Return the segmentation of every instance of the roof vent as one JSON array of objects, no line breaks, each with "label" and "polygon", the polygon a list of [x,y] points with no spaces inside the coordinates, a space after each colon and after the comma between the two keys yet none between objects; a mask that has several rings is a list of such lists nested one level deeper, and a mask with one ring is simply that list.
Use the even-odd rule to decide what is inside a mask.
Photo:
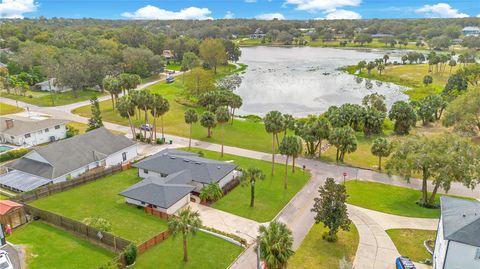
[{"label": "roof vent", "polygon": [[188,159],[184,159],[184,162],[189,162],[189,160]]},{"label": "roof vent", "polygon": [[171,159],[175,159],[175,157],[174,156],[170,156]]},{"label": "roof vent", "polygon": [[467,214],[462,214],[462,218],[463,216],[465,219],[466,215]]},{"label": "roof vent", "polygon": [[222,167],[218,166],[217,165],[217,169],[220,169]]},{"label": "roof vent", "polygon": [[196,164],[201,165],[203,163],[199,162],[196,162]]}]

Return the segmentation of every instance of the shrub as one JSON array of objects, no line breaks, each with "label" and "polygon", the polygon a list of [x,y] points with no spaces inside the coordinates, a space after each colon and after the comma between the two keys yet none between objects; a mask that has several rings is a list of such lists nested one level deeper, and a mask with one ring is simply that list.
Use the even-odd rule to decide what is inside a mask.
[{"label": "shrub", "polygon": [[163,139],[159,138],[156,139],[156,144],[158,144],[162,145],[163,143]]},{"label": "shrub", "polygon": [[147,138],[145,139],[145,143],[146,143],[150,144],[151,142],[151,138]]},{"label": "shrub", "polygon": [[7,152],[0,155],[0,162],[2,162],[14,159],[21,157],[30,151],[28,148],[17,148],[19,149],[14,149],[10,150]]},{"label": "shrub", "polygon": [[201,150],[197,152],[199,156],[199,157],[203,157],[204,155],[203,150],[202,152]]},{"label": "shrub", "polygon": [[331,235],[327,232],[324,232],[322,235],[322,239],[323,239],[329,242],[336,242],[338,238],[336,234]]},{"label": "shrub", "polygon": [[67,124],[66,127],[66,137],[69,138],[79,134],[79,130],[71,125],[69,124]]},{"label": "shrub", "polygon": [[134,244],[130,244],[129,247],[128,245],[124,251],[124,255],[125,259],[127,265],[131,265],[134,263],[135,263],[137,256],[137,248]]},{"label": "shrub", "polygon": [[111,230],[111,224],[108,220],[101,218],[85,218],[82,222],[87,225],[97,229],[103,232],[110,232]]},{"label": "shrub", "polygon": [[143,137],[142,134],[143,133],[136,133],[136,139],[139,140]]}]

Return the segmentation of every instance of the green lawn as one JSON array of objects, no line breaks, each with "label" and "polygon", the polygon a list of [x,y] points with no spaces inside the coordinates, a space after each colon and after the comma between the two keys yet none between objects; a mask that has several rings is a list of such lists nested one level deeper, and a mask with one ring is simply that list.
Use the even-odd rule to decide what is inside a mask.
[{"label": "green lawn", "polygon": [[4,103],[1,103],[0,101],[0,115],[5,115],[9,114],[18,113],[24,111],[24,109]]},{"label": "green lawn", "polygon": [[[218,201],[213,204],[212,207],[218,209],[240,216],[261,222],[271,221],[302,187],[309,179],[311,175],[307,172],[302,172],[298,167],[293,175],[290,168],[289,173],[288,189],[284,191],[284,174],[285,166],[280,164],[275,164],[275,176],[271,176],[271,163],[266,161],[252,159],[229,154],[225,154],[223,158],[219,157],[221,153],[203,150],[204,157],[219,160],[227,161],[232,160],[243,169],[247,169],[250,167],[256,167],[261,169],[264,173],[266,177],[263,181],[261,180],[256,183],[255,194],[255,208],[250,208],[250,186],[239,185],[232,191]],[[192,149],[193,152],[198,152],[200,149]]]},{"label": "green lawn", "polygon": [[406,256],[410,257],[412,261],[416,262],[420,261],[424,262],[426,258],[432,260],[430,253],[426,249],[423,244],[424,240],[435,240],[436,235],[436,231],[426,230],[404,229],[391,229],[386,231],[394,243],[397,249],[402,256]]},{"label": "green lawn", "polygon": [[181,235],[175,238],[171,237],[139,256],[133,268],[138,269],[174,268],[202,269],[206,268],[211,269],[226,269],[236,258],[243,250],[243,248],[221,239],[199,231],[195,236],[190,235],[188,239],[188,256],[189,260],[186,264],[183,260],[183,247]]},{"label": "green lawn", "polygon": [[[430,209],[419,206],[415,203],[421,198],[421,192],[417,190],[374,182],[352,180],[346,182],[347,192],[349,196],[347,202],[350,204],[369,209],[386,213],[408,217],[429,218],[438,218],[440,215],[440,209]],[[436,194],[436,202],[439,203],[439,199],[442,194]],[[430,185],[429,189],[433,189]]]},{"label": "green lawn", "polygon": [[[75,97],[72,91],[61,93],[56,93],[52,95],[51,93],[35,91],[27,91],[26,96],[11,93],[9,94],[5,92],[0,93],[4,97],[28,103],[39,106],[58,106],[70,104],[82,101],[88,100],[94,96],[101,96],[106,94],[94,91],[85,90],[83,91],[79,91],[77,97]],[[52,97],[54,101],[54,105],[52,102]]]},{"label": "green lawn", "polygon": [[99,267],[114,258],[115,254],[101,247],[94,245],[87,241],[71,234],[63,230],[53,227],[41,222],[36,221],[26,225],[14,231],[8,240],[15,244],[25,245],[27,249],[26,255],[28,268],[33,269],[57,268],[60,269],[74,268],[79,269],[83,268],[87,269]]},{"label": "green lawn", "polygon": [[352,262],[356,252],[359,242],[359,236],[356,227],[352,224],[349,232],[347,232],[340,230],[338,234],[338,240],[334,243],[328,242],[322,239],[322,234],[329,229],[324,227],[322,223],[313,226],[303,241],[301,245],[289,262],[288,267],[297,269],[306,268],[327,269],[339,267],[339,262],[344,256],[347,261]]},{"label": "green lawn", "polygon": [[167,229],[166,222],[153,216],[146,214],[143,210],[126,204],[124,198],[118,194],[122,191],[141,180],[137,175],[137,169],[131,169],[104,178],[36,201],[30,205],[81,221],[86,218],[91,217],[101,217],[110,221],[112,225],[112,233],[122,237],[140,243]]},{"label": "green lawn", "polygon": [[168,63],[166,68],[167,70],[171,70],[180,71],[181,69],[181,63],[170,62],[169,65]]}]

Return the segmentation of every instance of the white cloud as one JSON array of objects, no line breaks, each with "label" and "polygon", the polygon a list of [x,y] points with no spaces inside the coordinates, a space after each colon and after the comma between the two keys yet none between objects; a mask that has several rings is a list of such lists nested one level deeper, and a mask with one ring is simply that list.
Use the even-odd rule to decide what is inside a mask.
[{"label": "white cloud", "polygon": [[352,19],[361,19],[362,17],[359,13],[352,11],[341,9],[337,10],[332,10],[325,12],[326,16],[323,18],[316,18],[319,19],[333,20]]},{"label": "white cloud", "polygon": [[255,17],[256,19],[261,20],[271,20],[275,19],[284,20],[285,18],[283,14],[279,13],[263,13],[256,16]]},{"label": "white cloud", "polygon": [[421,8],[415,10],[416,13],[420,13],[424,14],[428,17],[435,18],[460,18],[469,17],[469,15],[464,13],[460,13],[457,9],[452,8],[449,4],[445,3],[438,3],[434,5],[425,5]]},{"label": "white cloud", "polygon": [[23,14],[25,13],[32,12],[36,11],[38,7],[38,3],[34,2],[34,0],[2,0],[0,4],[0,18],[24,18]]},{"label": "white cloud", "polygon": [[476,16],[480,18],[480,14],[479,14]]},{"label": "white cloud", "polygon": [[177,19],[188,20],[199,20],[214,19],[210,17],[211,11],[207,8],[188,7],[177,12],[158,8],[158,7],[148,5],[141,8],[132,13],[130,12],[125,12],[121,14],[123,17],[135,19],[158,20],[173,20]]},{"label": "white cloud", "polygon": [[295,5],[297,10],[301,10],[311,12],[334,10],[341,7],[348,6],[358,6],[363,0],[286,0],[283,5]]},{"label": "white cloud", "polygon": [[229,11],[227,11],[224,17],[226,19],[233,19],[235,16],[233,12]]}]

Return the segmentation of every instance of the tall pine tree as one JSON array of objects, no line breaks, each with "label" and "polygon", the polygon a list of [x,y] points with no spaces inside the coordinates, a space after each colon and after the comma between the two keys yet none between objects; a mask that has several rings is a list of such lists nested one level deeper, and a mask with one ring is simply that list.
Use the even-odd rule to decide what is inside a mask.
[{"label": "tall pine tree", "polygon": [[98,100],[96,96],[95,96],[90,99],[91,105],[91,111],[92,115],[88,122],[88,127],[86,131],[88,132],[89,131],[102,127],[103,125],[101,114],[101,113]]}]

